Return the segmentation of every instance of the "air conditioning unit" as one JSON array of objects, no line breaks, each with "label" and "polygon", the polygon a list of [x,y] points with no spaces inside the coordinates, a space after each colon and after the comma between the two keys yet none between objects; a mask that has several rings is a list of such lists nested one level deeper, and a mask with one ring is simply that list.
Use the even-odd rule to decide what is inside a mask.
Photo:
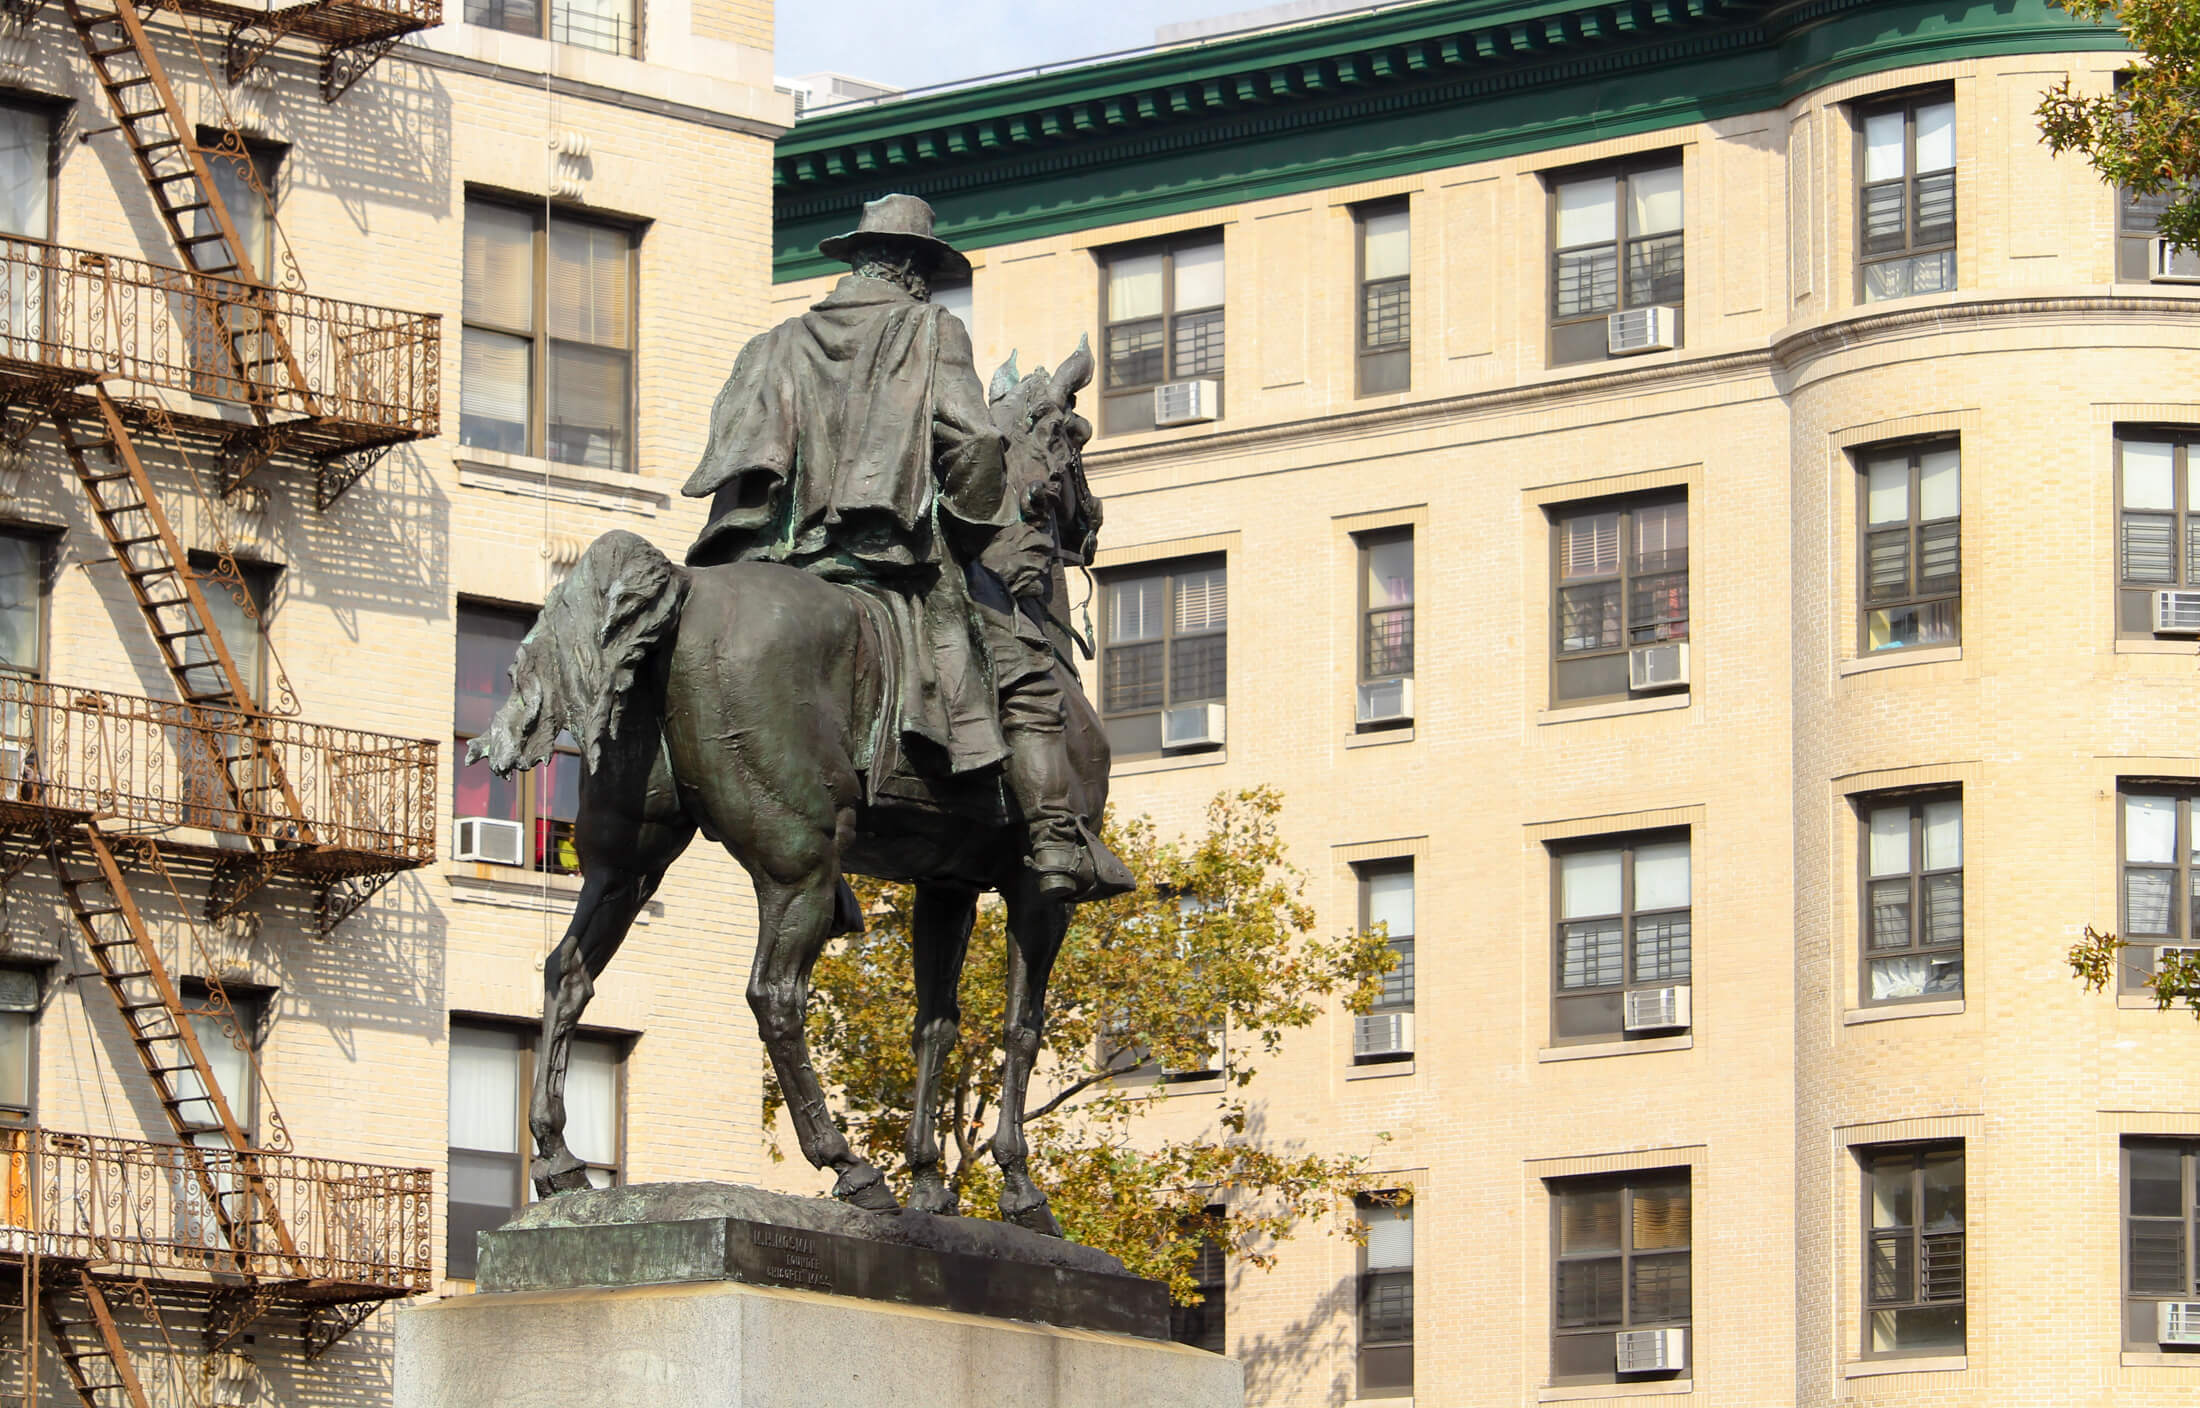
[{"label": "air conditioning unit", "polygon": [[1156,387],[1153,393],[1153,414],[1156,427],[1161,428],[1214,421],[1219,413],[1219,382],[1210,378],[1167,383]]},{"label": "air conditioning unit", "polygon": [[1670,641],[1632,648],[1629,657],[1630,689],[1636,691],[1645,691],[1687,687],[1689,683],[1689,647],[1687,641]]},{"label": "air conditioning unit", "polygon": [[1679,1371],[1687,1368],[1686,1329],[1676,1328],[1622,1331],[1616,1334],[1616,1367],[1619,1374]]},{"label": "air conditioning unit", "polygon": [[523,864],[525,859],[525,829],[521,823],[508,820],[477,817],[464,817],[456,819],[453,859],[514,866]]},{"label": "air conditioning unit", "polygon": [[2166,958],[2181,958],[2189,962],[2200,958],[2200,947],[2182,946],[2157,946],[2154,951],[2152,970],[2157,973],[2164,971]]},{"label": "air conditioning unit", "polygon": [[1162,715],[1162,745],[1165,750],[1217,746],[1225,741],[1225,705],[1219,701],[1168,708]]},{"label": "air conditioning unit", "polygon": [[1669,306],[1651,306],[1623,310],[1608,317],[1608,352],[1614,356],[1669,350],[1677,346],[1678,310]]},{"label": "air conditioning unit", "polygon": [[2160,237],[2155,237],[2151,242],[2151,266],[2153,282],[2200,282],[2200,249],[2175,245]]},{"label": "air conditioning unit", "polygon": [[1414,1049],[1414,1015],[1409,1012],[1376,1012],[1354,1017],[1353,1054],[1355,1058],[1383,1057],[1410,1054]]},{"label": "air conditioning unit", "polygon": [[2200,591],[2184,590],[2159,590],[2153,593],[2153,616],[2155,633],[2200,635]]},{"label": "air conditioning unit", "polygon": [[1358,723],[1363,724],[1409,721],[1414,717],[1413,682],[1411,677],[1398,678],[1359,684],[1357,694],[1356,718]]},{"label": "air conditioning unit", "polygon": [[2158,1343],[2169,1345],[2200,1345],[2200,1301],[2170,1301],[2158,1303]]},{"label": "air conditioning unit", "polygon": [[1627,992],[1624,1005],[1624,1027],[1628,1032],[1685,1028],[1690,1025],[1690,987],[1685,985],[1671,985],[1662,987],[1633,989]]}]

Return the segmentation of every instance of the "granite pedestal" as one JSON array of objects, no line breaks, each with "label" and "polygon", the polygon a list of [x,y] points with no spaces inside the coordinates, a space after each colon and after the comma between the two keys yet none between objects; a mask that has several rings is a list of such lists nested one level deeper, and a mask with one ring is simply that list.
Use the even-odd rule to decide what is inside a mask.
[{"label": "granite pedestal", "polygon": [[1242,1373],[1234,1361],[1168,1342],[1166,1292],[1099,1252],[997,1223],[913,1213],[877,1215],[830,1202],[718,1184],[668,1184],[570,1194],[536,1205],[503,1229],[481,1235],[479,1293],[399,1309],[395,1408],[608,1408],[645,1403],[702,1408],[1242,1408]]}]

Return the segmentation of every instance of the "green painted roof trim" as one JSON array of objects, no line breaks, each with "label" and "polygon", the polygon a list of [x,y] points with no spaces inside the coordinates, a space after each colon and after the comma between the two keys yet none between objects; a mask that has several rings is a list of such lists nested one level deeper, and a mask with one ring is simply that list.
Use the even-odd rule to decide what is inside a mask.
[{"label": "green painted roof trim", "polygon": [[[2123,49],[2120,31],[2075,20],[2044,0],[1824,0],[1782,8],[1723,0],[1660,0],[1595,6],[1441,1],[807,119],[778,142],[774,277],[782,283],[842,267],[814,253],[817,241],[851,227],[861,202],[896,189],[925,196],[940,214],[939,231],[965,250],[1535,152],[1775,108],[1833,82],[1927,63],[1998,55]],[[1433,70],[1410,61],[1471,50],[1480,57]],[[1494,25],[1510,36],[1502,53],[1479,37]],[[1297,88],[1261,86],[1297,71]]]}]

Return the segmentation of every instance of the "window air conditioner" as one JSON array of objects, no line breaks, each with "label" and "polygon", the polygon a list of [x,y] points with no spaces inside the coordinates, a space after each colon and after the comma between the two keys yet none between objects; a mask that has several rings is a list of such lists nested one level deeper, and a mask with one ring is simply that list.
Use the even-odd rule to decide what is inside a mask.
[{"label": "window air conditioner", "polygon": [[1677,346],[1678,309],[1668,306],[1650,306],[1623,310],[1612,314],[1608,317],[1608,350],[1611,355],[1627,355],[1657,351],[1671,350]]},{"label": "window air conditioner", "polygon": [[2153,593],[2153,608],[2154,630],[2160,634],[2200,634],[2200,591],[2184,590],[2159,590]]},{"label": "window air conditioner", "polygon": [[517,866],[524,863],[525,828],[520,822],[480,817],[463,817],[456,820],[453,859],[463,861],[471,860],[503,865]]},{"label": "window air conditioner", "polygon": [[1686,1329],[1676,1328],[1622,1331],[1616,1334],[1616,1369],[1621,1374],[1684,1370],[1687,1366]]},{"label": "window air conditioner", "polygon": [[1687,641],[1671,641],[1632,648],[1629,655],[1630,689],[1637,691],[1683,688],[1689,686],[1689,649]]},{"label": "window air conditioner", "polygon": [[1153,414],[1156,427],[1161,428],[1214,421],[1218,416],[1219,383],[1211,378],[1167,383],[1156,387],[1153,393]]},{"label": "window air conditioner", "polygon": [[2173,245],[2160,236],[2151,240],[2151,260],[2152,280],[2159,282],[2200,282],[2200,249]]},{"label": "window air conditioner", "polygon": [[1169,708],[1163,712],[1162,746],[1165,750],[1222,745],[1225,734],[1225,705],[1218,701]]},{"label": "window air conditioner", "polygon": [[1414,1015],[1409,1012],[1376,1012],[1354,1017],[1353,1054],[1355,1058],[1383,1057],[1410,1054],[1414,1048]]},{"label": "window air conditioner", "polygon": [[2170,1301],[2158,1303],[2158,1342],[2167,1345],[2200,1345],[2200,1301]]},{"label": "window air conditioner", "polygon": [[1413,680],[1410,676],[1359,684],[1357,694],[1356,719],[1361,724],[1408,721],[1414,717]]},{"label": "window air conditioner", "polygon": [[2166,945],[2155,947],[2151,971],[2158,973],[2163,972],[2166,959],[2176,957],[2191,961],[2200,958],[2200,947]]},{"label": "window air conditioner", "polygon": [[1624,1028],[1628,1032],[1685,1028],[1690,1025],[1690,987],[1682,984],[1661,987],[1636,989],[1626,993],[1624,1008]]}]

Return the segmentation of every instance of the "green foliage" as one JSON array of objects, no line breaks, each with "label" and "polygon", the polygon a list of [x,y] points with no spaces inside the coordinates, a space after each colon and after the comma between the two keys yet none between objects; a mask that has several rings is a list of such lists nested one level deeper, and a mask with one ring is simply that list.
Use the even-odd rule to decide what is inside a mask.
[{"label": "green foliage", "polygon": [[2200,173],[2200,7],[2191,0],[2055,0],[2068,13],[2096,22],[2120,24],[2130,46],[2142,56],[2133,72],[2109,94],[2079,94],[2067,78],[2045,94],[2037,112],[2044,137],[2054,152],[2083,152],[2103,178],[2143,196],[2171,192],[2177,196],[2160,221],[2161,232],[2175,243],[2200,248],[2200,192],[2192,185]]},{"label": "green foliage", "polygon": [[[1142,882],[1135,894],[1077,909],[1047,995],[1045,1049],[1026,1105],[1033,1168],[1069,1237],[1120,1256],[1136,1273],[1167,1281],[1180,1302],[1196,1299],[1191,1276],[1203,1238],[1212,1236],[1234,1256],[1263,1269],[1297,1225],[1320,1218],[1360,1236],[1349,1200],[1370,1190],[1364,1156],[1307,1151],[1264,1127],[1248,1096],[1260,1059],[1279,1050],[1285,1032],[1310,1025],[1332,1000],[1364,1013],[1395,960],[1383,930],[1319,937],[1301,874],[1289,864],[1278,832],[1279,794],[1258,789],[1218,796],[1207,808],[1205,832],[1181,842],[1163,838],[1147,819],[1108,822],[1107,839]],[[836,1094],[852,1143],[907,1191],[903,1152],[915,1075],[910,888],[867,881],[856,886],[867,913],[866,933],[837,942],[817,963],[808,1027],[816,1067]],[[1002,907],[982,904],[961,987],[962,1031],[945,1064],[940,1132],[947,1176],[969,1214],[993,1217],[999,1178],[985,1147],[999,1109],[1007,940]],[[1227,1033],[1223,1080],[1203,1130],[1158,1136],[1137,1127],[1172,1090],[1159,1071],[1207,1069],[1215,1032]],[[1170,1102],[1172,1130],[1189,1124],[1187,1099]],[[766,1123],[776,1116],[780,1092],[767,1077]],[[1206,1211],[1225,1189],[1232,1194],[1221,1216]]]},{"label": "green foliage", "polygon": [[[2151,991],[2160,1011],[2182,1002],[2200,1020],[2200,961],[2189,952],[2163,954],[2158,969],[2146,979],[2145,986]],[[2069,950],[2067,962],[2088,991],[2103,991],[2114,981],[2122,950],[2128,946],[2113,933],[2099,931],[2089,924],[2082,939]]]}]

